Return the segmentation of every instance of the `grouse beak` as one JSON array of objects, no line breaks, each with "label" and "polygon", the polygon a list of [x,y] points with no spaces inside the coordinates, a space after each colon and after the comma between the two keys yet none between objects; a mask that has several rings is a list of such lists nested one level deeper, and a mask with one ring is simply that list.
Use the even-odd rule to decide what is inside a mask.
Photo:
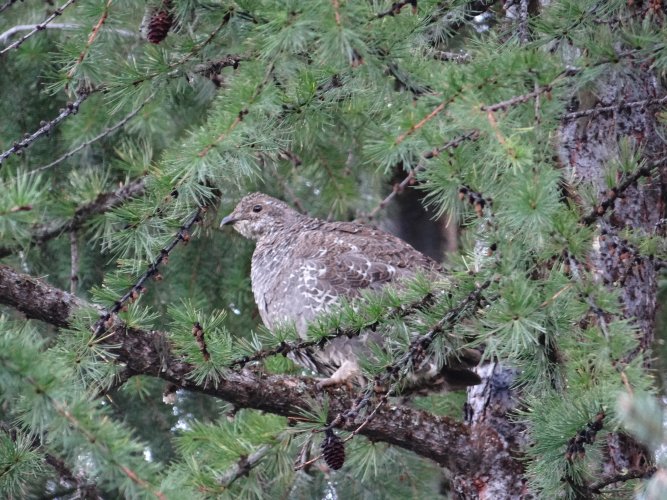
[{"label": "grouse beak", "polygon": [[233,225],[237,220],[231,214],[223,218],[220,224],[220,228],[221,228],[226,225]]}]

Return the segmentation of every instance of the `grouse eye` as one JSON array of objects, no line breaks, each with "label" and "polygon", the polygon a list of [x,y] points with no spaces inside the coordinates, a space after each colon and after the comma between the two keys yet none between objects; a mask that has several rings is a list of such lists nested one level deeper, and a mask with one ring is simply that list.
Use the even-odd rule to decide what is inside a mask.
[{"label": "grouse eye", "polygon": [[262,206],[258,204],[259,205],[256,205],[252,208],[253,212],[260,212],[262,210]]}]

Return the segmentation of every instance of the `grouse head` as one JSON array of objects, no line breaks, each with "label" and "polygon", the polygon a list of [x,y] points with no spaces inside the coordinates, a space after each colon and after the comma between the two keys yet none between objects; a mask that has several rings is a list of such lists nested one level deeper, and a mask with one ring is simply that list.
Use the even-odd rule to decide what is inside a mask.
[{"label": "grouse head", "polygon": [[262,193],[252,193],[241,199],[231,214],[222,219],[220,226],[231,225],[243,236],[256,241],[281,231],[295,223],[302,216],[285,203]]}]

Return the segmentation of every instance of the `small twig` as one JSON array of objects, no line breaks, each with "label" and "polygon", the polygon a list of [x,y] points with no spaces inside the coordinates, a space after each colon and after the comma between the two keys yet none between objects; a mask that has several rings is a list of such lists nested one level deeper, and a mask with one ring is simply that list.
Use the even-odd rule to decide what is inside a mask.
[{"label": "small twig", "polygon": [[237,462],[237,463],[222,473],[217,480],[219,485],[225,488],[229,487],[234,481],[241,477],[248,475],[251,470],[258,465],[271,449],[270,445],[266,444],[261,446],[255,451],[246,457],[241,457]]},{"label": "small twig", "polygon": [[630,175],[620,184],[611,188],[608,193],[606,198],[598,205],[586,216],[581,219],[581,222],[586,225],[590,225],[600,217],[604,215],[609,208],[613,205],[618,196],[627,190],[631,186],[637,182],[641,177],[649,177],[655,169],[664,165],[667,161],[667,157],[664,157],[648,165],[645,165]]},{"label": "small twig", "polygon": [[463,142],[468,141],[475,141],[480,138],[480,130],[475,129],[467,133],[458,136],[444,144],[422,154],[424,159],[431,159],[437,157],[444,151],[448,149],[454,149],[460,146]]},{"label": "small twig", "polygon": [[652,466],[643,470],[639,469],[630,471],[625,473],[620,473],[602,480],[593,484],[589,488],[590,492],[596,494],[602,494],[601,490],[607,486],[615,483],[624,482],[635,479],[645,479],[649,478],[655,474],[658,467]]},{"label": "small twig", "polygon": [[70,245],[71,263],[70,286],[70,293],[75,295],[79,278],[79,264],[78,241],[78,233],[74,230],[70,232]]},{"label": "small twig", "polygon": [[75,2],[75,0],[68,0],[63,4],[59,8],[55,9],[53,13],[41,23],[34,26],[35,27],[31,31],[0,51],[0,56],[4,55],[4,54],[13,49],[19,48],[22,44],[36,33],[45,29],[47,25],[53,21],[57,17],[61,15],[63,11]]},{"label": "small twig", "polygon": [[[23,25],[16,25],[0,34],[0,44],[4,44],[17,33],[24,31],[28,31],[36,29],[38,25],[36,24],[25,24]],[[43,29],[49,29],[72,30],[80,29],[82,26],[78,24],[70,23],[52,23],[45,26]],[[138,37],[137,33],[127,30],[115,28],[109,31],[118,35],[128,37]]]},{"label": "small twig", "polygon": [[177,233],[170,243],[161,249],[159,254],[127,292],[119,299],[115,302],[113,306],[104,313],[93,327],[95,337],[101,336],[111,325],[112,321],[112,316],[119,312],[128,301],[137,299],[141,293],[145,292],[144,283],[151,277],[158,274],[159,266],[162,264],[179,242],[187,242],[190,238],[189,231],[194,224],[201,221],[203,209],[199,206],[188,221],[180,227]]},{"label": "small twig", "polygon": [[1,13],[8,8],[18,1],[19,0],[6,0],[8,1],[1,5],[0,6],[0,13]]},{"label": "small twig", "polygon": [[[370,212],[366,215],[359,218],[368,221],[374,219],[380,211],[384,209],[397,195],[402,193],[406,188],[414,182],[416,174],[426,169],[425,165],[421,163],[414,168],[410,170],[405,178],[399,183],[394,184],[391,192]],[[453,149],[459,146],[466,141],[475,141],[480,137],[480,133],[477,129],[461,135],[449,141],[443,145],[428,151],[422,154],[423,158],[428,160],[437,157],[444,151],[448,149]]]},{"label": "small twig", "polygon": [[389,16],[392,17],[398,15],[401,11],[407,4],[412,6],[413,15],[417,13],[417,0],[400,0],[393,3],[388,10],[381,12],[377,13],[376,16],[377,18],[381,18]]},{"label": "small twig", "polygon": [[107,0],[107,2],[100,18],[96,24],[92,29],[85,46],[79,55],[75,63],[67,74],[67,78],[71,79],[77,68],[83,61],[90,48],[96,39],[102,26],[105,22],[108,16],[109,9],[113,1],[114,0]]},{"label": "small twig", "polygon": [[137,116],[147,103],[155,97],[156,92],[153,92],[145,99],[140,103],[138,107],[127,115],[117,123],[105,129],[98,135],[74,148],[49,164],[39,167],[31,171],[30,173],[39,172],[50,168],[69,158],[81,150],[95,142],[111,134],[123,126],[136,116]]},{"label": "small twig", "polygon": [[617,111],[621,109],[637,108],[638,107],[661,105],[667,103],[667,95],[660,98],[645,99],[636,101],[622,102],[613,105],[605,106],[600,106],[585,110],[564,114],[561,120],[574,120],[585,117],[612,111]]},{"label": "small twig", "polygon": [[531,92],[521,95],[490,105],[484,105],[479,108],[483,111],[492,112],[503,110],[528,101],[539,96],[539,95],[550,92],[553,88],[553,83],[537,88]]},{"label": "small twig", "polygon": [[211,143],[205,146],[197,155],[202,158],[208,154],[214,147],[228,136],[243,120],[248,111],[246,107],[240,111],[232,122],[226,130],[222,133]]},{"label": "small twig", "polygon": [[89,90],[87,91],[82,91],[76,100],[72,103],[68,103],[55,118],[48,122],[42,122],[41,127],[36,131],[26,136],[21,140],[14,143],[12,147],[0,154],[0,169],[3,161],[13,154],[18,153],[32,144],[36,140],[43,135],[47,134],[59,123],[69,116],[77,113],[80,106],[83,102],[95,92],[95,90]]},{"label": "small twig", "polygon": [[[535,121],[536,125],[540,125],[542,120],[541,117],[541,94],[535,95],[534,109]],[[534,91],[536,92],[540,89],[536,80],[534,83]]]},{"label": "small twig", "polygon": [[[494,114],[493,110],[488,110],[486,114],[490,125],[494,132],[498,141],[503,147],[507,146],[507,141],[501,131]],[[513,148],[507,147],[507,152],[512,158],[516,158],[516,153]]]},{"label": "small twig", "polygon": [[397,137],[395,141],[395,145],[398,145],[404,141],[407,137],[411,135],[422,127],[436,116],[450,103],[452,99],[450,99],[441,103],[435,108],[425,117],[415,124],[410,127],[407,131]]},{"label": "small twig", "polygon": [[[350,337],[358,336],[363,330],[372,329],[379,326],[379,320],[365,325],[363,328],[340,328],[328,335],[318,340],[301,341],[296,343],[281,342],[280,346],[270,349],[263,349],[254,353],[236,360],[227,366],[230,368],[242,368],[248,363],[262,360],[275,355],[282,355],[286,356],[289,352],[294,352],[316,347],[321,349],[329,342],[337,338],[345,336]],[[433,296],[429,294],[421,299],[408,305],[390,309],[383,315],[383,319],[392,318],[402,318],[426,306],[433,300]]]}]

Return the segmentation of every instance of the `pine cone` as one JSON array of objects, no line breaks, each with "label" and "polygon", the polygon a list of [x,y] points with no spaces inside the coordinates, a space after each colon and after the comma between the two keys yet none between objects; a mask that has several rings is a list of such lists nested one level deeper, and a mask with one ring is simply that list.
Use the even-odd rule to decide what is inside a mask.
[{"label": "pine cone", "polygon": [[345,453],[344,444],[339,437],[335,435],[333,431],[329,429],[326,432],[326,436],[321,445],[323,457],[326,463],[331,469],[336,470],[340,469],[343,465],[345,460]]},{"label": "pine cone", "polygon": [[156,44],[158,44],[165,39],[173,24],[173,16],[170,10],[171,5],[169,1],[165,1],[159,9],[153,13],[148,24],[146,37],[149,42]]}]

